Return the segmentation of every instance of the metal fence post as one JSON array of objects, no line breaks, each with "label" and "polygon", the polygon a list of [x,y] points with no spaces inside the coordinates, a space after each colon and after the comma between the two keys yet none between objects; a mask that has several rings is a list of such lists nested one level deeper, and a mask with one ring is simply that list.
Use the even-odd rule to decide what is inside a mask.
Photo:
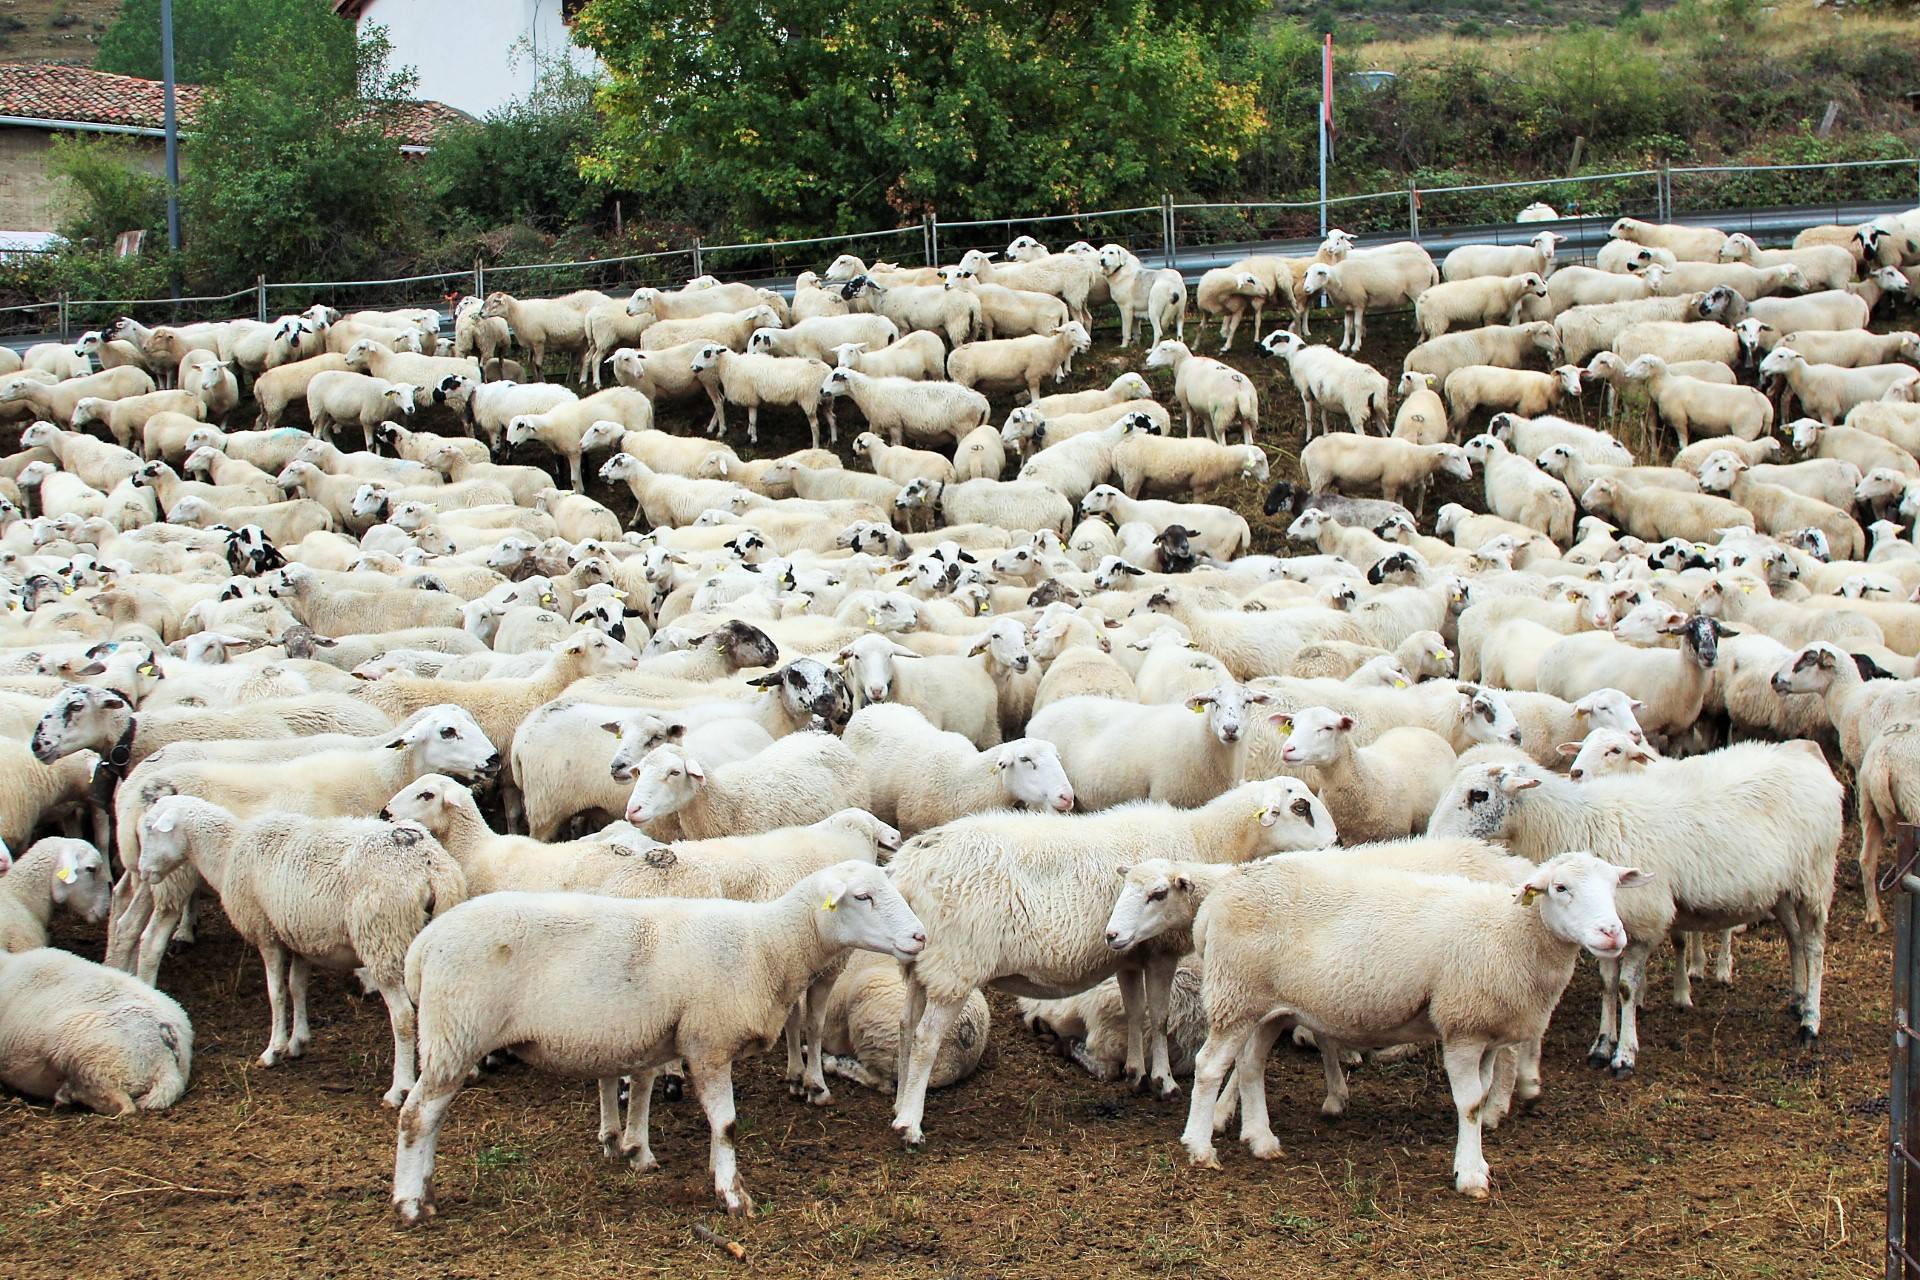
[{"label": "metal fence post", "polygon": [[1163,193],[1162,204],[1163,260],[1164,267],[1171,268],[1175,265],[1175,234],[1173,200],[1171,194]]},{"label": "metal fence post", "polygon": [[57,328],[63,339],[71,331],[70,324],[70,295],[64,291],[59,298],[57,312]]},{"label": "metal fence post", "polygon": [[693,273],[696,278],[704,273],[702,241],[699,237],[695,237],[692,248]]},{"label": "metal fence post", "polygon": [[476,257],[473,270],[474,282],[474,296],[484,299],[486,296],[485,285],[484,262],[482,258]]},{"label": "metal fence post", "polygon": [[938,215],[936,209],[929,211],[927,218],[927,224],[930,241],[929,265],[937,265],[939,261],[940,247]]},{"label": "metal fence post", "polygon": [[1413,183],[1409,183],[1407,194],[1408,210],[1409,238],[1417,242],[1420,237],[1419,214],[1418,209],[1419,201],[1417,185]]},{"label": "metal fence post", "polygon": [[1890,1061],[1887,1232],[1885,1246],[1885,1275],[1903,1280],[1914,1272],[1916,1252],[1920,1252],[1920,1217],[1914,1211],[1920,1187],[1915,1178],[1915,1077],[1913,1057],[1916,1033],[1914,1024],[1916,931],[1920,931],[1920,897],[1910,873],[1915,852],[1916,828],[1907,824],[1896,829],[1896,864],[1881,882],[1882,889],[1897,895],[1893,911],[1896,930],[1893,976],[1892,1039]]},{"label": "metal fence post", "polygon": [[925,263],[929,266],[937,265],[936,261],[933,228],[933,216],[930,212],[923,215],[922,228],[922,246]]},{"label": "metal fence post", "polygon": [[256,280],[257,319],[264,324],[268,318],[268,292],[265,274],[258,274]]}]

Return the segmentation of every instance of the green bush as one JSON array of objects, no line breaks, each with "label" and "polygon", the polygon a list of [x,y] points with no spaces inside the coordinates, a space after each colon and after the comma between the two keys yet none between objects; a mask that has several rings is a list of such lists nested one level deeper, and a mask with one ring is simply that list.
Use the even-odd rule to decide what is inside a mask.
[{"label": "green bush", "polygon": [[[176,79],[185,84],[216,84],[246,51],[269,39],[292,45],[323,44],[342,51],[352,43],[353,26],[334,14],[326,0],[173,0]],[[161,77],[160,0],[127,0],[101,39],[94,65],[98,70],[153,79]]]},{"label": "green bush", "polygon": [[136,149],[123,139],[82,135],[55,137],[48,168],[60,181],[61,235],[78,248],[109,249],[122,232],[140,230],[157,233],[165,228],[167,187],[164,179],[143,167]]}]

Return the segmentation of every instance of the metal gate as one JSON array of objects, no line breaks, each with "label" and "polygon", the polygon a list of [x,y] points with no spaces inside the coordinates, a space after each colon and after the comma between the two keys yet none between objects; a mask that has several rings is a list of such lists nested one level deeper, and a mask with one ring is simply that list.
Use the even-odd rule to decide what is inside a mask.
[{"label": "metal gate", "polygon": [[1916,1061],[1916,1042],[1920,1040],[1920,935],[1920,875],[1915,872],[1917,827],[1905,824],[1897,829],[1896,858],[1879,882],[1882,893],[1896,895],[1892,905],[1896,926],[1891,1062],[1886,1271],[1887,1280],[1915,1280],[1920,1277],[1920,1061]]}]

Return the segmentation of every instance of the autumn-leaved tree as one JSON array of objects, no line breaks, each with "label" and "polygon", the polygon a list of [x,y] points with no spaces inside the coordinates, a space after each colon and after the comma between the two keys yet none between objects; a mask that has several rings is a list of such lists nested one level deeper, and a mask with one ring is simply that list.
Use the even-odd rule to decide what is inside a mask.
[{"label": "autumn-leaved tree", "polygon": [[592,0],[580,12],[574,33],[604,59],[612,77],[600,96],[605,132],[586,166],[593,176],[671,201],[704,221],[767,234],[857,229],[917,218],[931,209],[946,217],[1085,209],[1158,200],[1158,194],[1226,180],[1264,124],[1254,85],[1236,76],[1224,53],[1267,7],[1259,0]]}]

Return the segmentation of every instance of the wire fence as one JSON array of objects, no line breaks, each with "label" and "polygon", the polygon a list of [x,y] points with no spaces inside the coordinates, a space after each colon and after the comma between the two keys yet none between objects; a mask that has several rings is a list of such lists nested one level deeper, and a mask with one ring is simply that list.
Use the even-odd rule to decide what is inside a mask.
[{"label": "wire fence", "polygon": [[1550,178],[1351,194],[1318,201],[1183,203],[1164,195],[1158,204],[1079,213],[948,221],[929,215],[918,225],[795,240],[689,245],[650,253],[573,262],[501,265],[378,280],[301,282],[257,281],[255,287],[221,295],[168,299],[107,300],[62,298],[0,308],[0,339],[31,335],[66,341],[125,315],[149,325],[247,316],[265,320],[322,302],[345,313],[366,309],[429,306],[448,314],[459,297],[501,290],[524,296],[554,296],[584,289],[620,296],[639,286],[675,287],[698,275],[784,288],[803,270],[821,270],[842,254],[909,267],[956,261],[970,249],[1002,254],[1020,236],[1060,249],[1077,241],[1123,244],[1151,265],[1177,267],[1191,275],[1253,252],[1311,245],[1324,226],[1339,226],[1363,238],[1519,243],[1541,228],[1513,219],[1534,202],[1549,204],[1558,216],[1549,226],[1569,236],[1562,261],[1587,262],[1613,220],[1624,215],[1659,221],[1711,213],[1716,226],[1774,240],[1818,222],[1857,223],[1869,207],[1920,204],[1920,157],[1801,164],[1677,166]]}]

